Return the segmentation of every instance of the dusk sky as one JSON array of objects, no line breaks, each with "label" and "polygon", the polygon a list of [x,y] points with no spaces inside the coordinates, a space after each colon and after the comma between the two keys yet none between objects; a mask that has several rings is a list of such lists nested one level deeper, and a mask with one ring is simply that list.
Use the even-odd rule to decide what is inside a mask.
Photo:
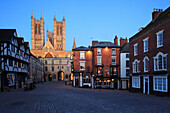
[{"label": "dusk sky", "polygon": [[55,13],[57,21],[62,21],[64,15],[66,22],[65,27],[66,33],[65,38],[66,50],[71,50],[72,48],[74,37],[76,41],[76,46],[86,46],[90,45],[92,40],[107,41],[112,41],[116,34],[118,37],[129,38],[133,36],[133,35],[137,33],[139,28],[144,27],[151,21],[152,17],[152,13],[154,8],[158,8],[164,10],[168,8],[170,4],[170,0],[140,0],[142,1],[136,0],[52,0],[54,1],[46,0],[1,0],[0,11],[0,29],[17,29],[18,36],[24,37],[25,41],[29,41],[31,48],[31,16],[33,11],[35,19],[39,20],[42,12],[43,14],[45,25],[45,39],[46,37],[47,25],[50,32],[54,30],[54,25],[53,20]]}]

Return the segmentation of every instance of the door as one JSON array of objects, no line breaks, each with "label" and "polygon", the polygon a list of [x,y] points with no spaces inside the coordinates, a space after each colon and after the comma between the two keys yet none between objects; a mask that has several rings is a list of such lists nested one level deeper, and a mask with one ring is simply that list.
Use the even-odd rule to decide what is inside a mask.
[{"label": "door", "polygon": [[144,77],[143,82],[143,93],[145,94],[149,94],[149,77]]}]

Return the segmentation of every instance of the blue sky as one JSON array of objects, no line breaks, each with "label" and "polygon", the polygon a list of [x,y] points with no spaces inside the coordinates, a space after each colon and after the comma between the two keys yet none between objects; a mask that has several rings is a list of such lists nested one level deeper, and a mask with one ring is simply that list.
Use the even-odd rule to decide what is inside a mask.
[{"label": "blue sky", "polygon": [[118,37],[129,38],[139,31],[137,30],[141,27],[144,27],[151,21],[152,17],[152,13],[154,8],[158,8],[164,10],[168,8],[170,4],[170,0],[110,0],[50,0],[1,0],[0,5],[0,28],[7,29],[13,28],[17,29],[18,36],[24,37],[25,41],[29,41],[31,47],[31,15],[33,10],[34,16],[36,19],[40,19],[42,12],[44,17],[45,25],[45,39],[46,37],[46,31],[48,25],[49,31],[53,31],[54,27],[53,28],[53,23],[54,13],[56,13],[56,17],[57,21],[62,21],[63,16],[65,16],[66,24],[66,50],[71,50],[72,48],[74,37],[75,37],[77,46],[87,46],[91,44],[91,40],[108,41],[113,41],[114,36],[117,35]]}]

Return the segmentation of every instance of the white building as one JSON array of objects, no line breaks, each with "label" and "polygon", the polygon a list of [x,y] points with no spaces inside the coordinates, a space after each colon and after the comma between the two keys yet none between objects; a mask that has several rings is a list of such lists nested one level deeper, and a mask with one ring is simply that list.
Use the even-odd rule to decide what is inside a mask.
[{"label": "white building", "polygon": [[129,89],[129,69],[130,71],[129,62],[129,43],[125,43],[122,47],[120,51],[120,82],[119,89]]}]

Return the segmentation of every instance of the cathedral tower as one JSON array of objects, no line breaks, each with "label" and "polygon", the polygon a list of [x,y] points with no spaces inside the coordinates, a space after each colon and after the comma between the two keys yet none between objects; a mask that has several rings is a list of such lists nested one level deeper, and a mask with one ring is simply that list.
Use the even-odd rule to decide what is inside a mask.
[{"label": "cathedral tower", "polygon": [[56,17],[54,14],[54,46],[55,50],[58,50],[65,51],[65,19],[64,16],[62,22],[57,22]]},{"label": "cathedral tower", "polygon": [[32,49],[35,50],[41,50],[45,43],[44,40],[44,21],[42,13],[41,15],[41,19],[39,20],[35,20],[34,16],[33,18],[33,12],[31,18],[31,23],[32,37]]}]

